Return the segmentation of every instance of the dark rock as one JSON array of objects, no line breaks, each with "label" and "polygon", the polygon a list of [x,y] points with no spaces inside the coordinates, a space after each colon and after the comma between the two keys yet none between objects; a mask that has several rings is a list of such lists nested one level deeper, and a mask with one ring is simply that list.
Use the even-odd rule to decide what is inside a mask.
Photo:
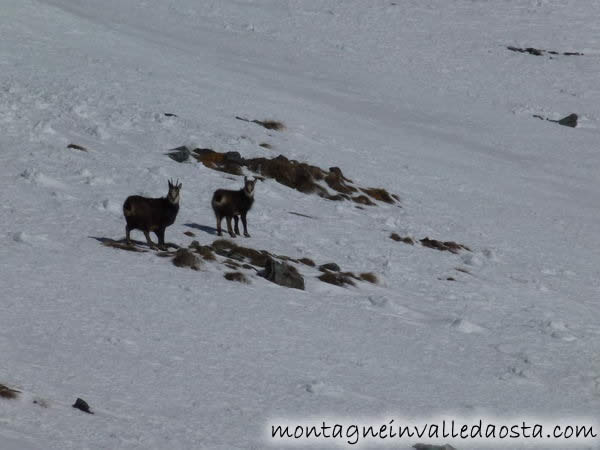
[{"label": "dark rock", "polygon": [[578,115],[574,113],[573,113],[557,121],[561,125],[575,128],[577,126],[578,120]]},{"label": "dark rock", "polygon": [[90,408],[87,402],[80,398],[77,398],[75,402],[72,406],[72,407],[80,410],[89,414],[94,414],[90,409]]},{"label": "dark rock", "polygon": [[540,115],[534,114],[533,117],[551,122],[557,123],[561,125],[575,128],[577,126],[578,120],[578,115],[574,113],[571,114],[559,120],[555,120],[547,118],[545,118]]},{"label": "dark rock", "polygon": [[[511,51],[522,53],[526,53],[537,56],[541,56],[545,53],[552,55],[560,55],[560,53],[556,51],[544,50],[531,47],[525,48],[520,48],[512,46],[508,46],[507,49]],[[583,56],[583,53],[575,52],[563,52],[562,55],[567,56]],[[554,59],[551,56],[550,59]]]},{"label": "dark rock", "polygon": [[225,161],[240,164],[240,165],[244,164],[244,158],[242,158],[239,152],[234,151],[224,152],[224,157]]},{"label": "dark rock", "polygon": [[164,116],[169,117],[176,117],[174,118],[179,117],[176,114],[172,113],[164,113]]},{"label": "dark rock", "polygon": [[525,51],[526,52],[533,55],[537,56],[541,56],[542,55],[544,51],[542,50],[530,47],[528,48],[526,48]]},{"label": "dark rock", "polygon": [[168,156],[173,160],[177,162],[182,163],[188,161],[191,155],[191,151],[185,146],[180,146],[169,151],[165,154]]},{"label": "dark rock", "polygon": [[323,272],[327,271],[340,272],[341,270],[341,268],[336,263],[333,262],[329,263],[323,264],[319,266],[319,270]]},{"label": "dark rock", "polygon": [[544,54],[544,50],[534,48],[530,47],[526,48],[521,48],[510,46],[508,46],[507,49],[515,52],[524,53],[528,53],[536,56],[540,56]]},{"label": "dark rock", "polygon": [[295,267],[283,262],[280,263],[269,257],[266,264],[265,269],[261,272],[259,274],[268,280],[282,286],[304,290],[305,286],[304,279],[298,272]]},{"label": "dark rock", "polygon": [[66,148],[78,150],[81,151],[86,152],[88,151],[85,147],[75,144],[69,144]]}]

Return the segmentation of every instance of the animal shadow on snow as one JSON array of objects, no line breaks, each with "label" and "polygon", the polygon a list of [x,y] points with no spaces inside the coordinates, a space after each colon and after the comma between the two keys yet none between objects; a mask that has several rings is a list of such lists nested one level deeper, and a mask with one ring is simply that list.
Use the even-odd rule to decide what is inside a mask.
[{"label": "animal shadow on snow", "polygon": [[[149,250],[157,250],[151,247],[146,242],[130,239],[132,244],[128,244],[124,238],[119,240],[103,237],[89,236],[89,237],[98,241],[104,245],[108,247],[118,248],[119,249],[137,252],[145,252]],[[166,246],[177,249],[179,246],[175,244],[171,243],[165,243]]]},{"label": "animal shadow on snow", "polygon": [[188,227],[199,230],[212,235],[217,235],[217,231],[215,227],[208,226],[195,223],[186,223],[185,226]]}]

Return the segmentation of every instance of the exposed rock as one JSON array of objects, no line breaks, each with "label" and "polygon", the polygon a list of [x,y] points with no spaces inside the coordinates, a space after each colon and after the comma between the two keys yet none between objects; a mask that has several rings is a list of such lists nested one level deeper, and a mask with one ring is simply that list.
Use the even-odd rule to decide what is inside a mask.
[{"label": "exposed rock", "polygon": [[72,143],[68,145],[67,148],[71,149],[80,150],[78,151],[88,152],[88,150],[84,147],[76,144],[72,144]]},{"label": "exposed rock", "polygon": [[420,240],[421,244],[426,247],[436,249],[442,251],[448,251],[452,253],[456,254],[463,250],[472,251],[467,246],[457,243],[453,241],[444,241],[444,242],[432,239],[426,237]]},{"label": "exposed rock", "polygon": [[342,270],[341,269],[338,264],[337,264],[333,262],[329,263],[323,264],[319,266],[319,270],[323,272],[328,271],[336,272],[340,272]]},{"label": "exposed rock", "polygon": [[544,117],[540,115],[534,114],[533,117],[537,118],[551,122],[557,123],[564,126],[573,127],[573,128],[577,127],[578,119],[578,115],[574,113],[571,114],[559,120],[555,120],[547,118]]},{"label": "exposed rock", "polygon": [[544,50],[542,50],[530,47],[526,48],[519,48],[511,46],[508,46],[507,49],[511,51],[522,53],[528,53],[533,55],[540,56],[544,53]]},{"label": "exposed rock", "polygon": [[0,384],[0,398],[9,399],[16,399],[21,392],[18,390],[10,388],[9,387],[2,384]]},{"label": "exposed rock", "polygon": [[[539,49],[531,47],[524,48],[520,48],[512,46],[508,46],[507,49],[514,52],[522,53],[526,53],[537,56],[541,56],[547,53],[551,55],[560,55],[560,53],[556,51],[547,50]],[[582,56],[585,54],[578,52],[563,52],[562,55],[567,56]],[[549,58],[552,59],[552,57]]]},{"label": "exposed rock", "polygon": [[369,282],[375,284],[378,282],[378,278],[377,277],[374,273],[370,272],[366,272],[368,273],[362,273],[358,276],[361,280]]},{"label": "exposed rock", "polygon": [[[345,177],[339,167],[331,167],[327,172],[319,167],[289,159],[282,155],[271,158],[262,157],[245,159],[237,152],[220,153],[208,148],[197,148],[192,151],[194,157],[205,166],[212,169],[236,175],[242,175],[244,167],[257,174],[257,178],[271,178],[284,185],[304,193],[313,193],[330,200],[352,200],[363,205],[376,205],[369,197],[387,203],[394,203],[399,197],[388,193],[385,189],[377,188],[361,188],[351,185],[352,181]],[[338,193],[332,194],[319,182],[325,182],[327,186]],[[367,195],[351,196],[360,190]]]},{"label": "exposed rock", "polygon": [[379,188],[361,188],[361,190],[376,200],[391,204],[395,203],[395,201],[391,194],[388,193],[385,189]]},{"label": "exposed rock", "polygon": [[571,114],[557,121],[557,123],[561,125],[575,128],[577,126],[578,120],[578,115],[574,113]]},{"label": "exposed rock", "polygon": [[175,266],[180,267],[188,267],[194,270],[200,270],[201,262],[197,256],[188,249],[181,248],[177,250],[177,251],[172,261]]},{"label": "exposed rock", "polygon": [[250,120],[236,115],[236,119],[246,122],[253,123],[260,125],[269,130],[281,131],[285,129],[285,125],[282,122],[274,120],[266,120],[262,121],[258,120]]},{"label": "exposed rock", "polygon": [[231,269],[237,269],[241,267],[241,264],[237,263],[237,262],[230,259],[225,259],[227,260],[223,261],[223,264]]},{"label": "exposed rock", "polygon": [[189,248],[193,249],[196,253],[200,254],[204,260],[215,260],[216,258],[213,251],[212,247],[200,245],[198,241],[194,240],[189,246]]},{"label": "exposed rock", "polygon": [[212,247],[216,254],[239,261],[245,261],[247,258],[251,264],[261,267],[265,267],[269,258],[273,255],[266,251],[260,251],[245,247],[240,246],[226,239],[218,239],[213,242]]},{"label": "exposed rock", "polygon": [[301,258],[297,260],[299,262],[306,265],[310,267],[315,267],[316,265],[314,261],[312,259],[308,258]]},{"label": "exposed rock", "polygon": [[352,200],[357,203],[364,205],[372,206],[376,204],[370,200],[367,196],[363,195],[360,195],[352,197]]},{"label": "exposed rock", "polygon": [[238,152],[230,152],[222,153],[206,148],[198,148],[193,150],[194,157],[205,166],[212,169],[217,170],[236,175],[242,175],[242,168],[243,160]]},{"label": "exposed rock", "polygon": [[335,285],[340,286],[350,285],[355,286],[355,282],[351,279],[356,276],[352,274],[347,272],[341,273],[343,272],[331,272],[327,271],[318,277],[318,279],[324,282]]},{"label": "exposed rock", "polygon": [[90,409],[88,403],[84,400],[80,398],[77,398],[75,402],[72,406],[72,407],[80,410],[89,414],[94,414]]},{"label": "exposed rock", "polygon": [[243,273],[239,272],[228,272],[224,274],[224,276],[227,280],[240,282],[243,283],[249,284],[249,280],[247,278]]},{"label": "exposed rock", "polygon": [[402,242],[410,245],[414,245],[414,240],[410,237],[402,237],[396,233],[391,233],[390,238],[396,241]]},{"label": "exposed rock", "polygon": [[276,261],[272,258],[268,257],[264,271],[260,272],[259,274],[268,280],[282,286],[304,290],[305,286],[304,279],[298,272],[296,268],[286,263]]}]

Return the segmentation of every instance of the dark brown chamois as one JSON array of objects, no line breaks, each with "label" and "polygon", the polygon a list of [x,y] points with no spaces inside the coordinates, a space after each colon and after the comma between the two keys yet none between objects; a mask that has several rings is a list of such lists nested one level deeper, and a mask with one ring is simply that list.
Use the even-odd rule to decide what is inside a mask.
[{"label": "dark brown chamois", "polygon": [[[250,180],[244,176],[244,187],[238,191],[219,189],[214,192],[211,203],[216,217],[217,229],[218,236],[222,236],[221,225],[222,218],[225,217],[227,222],[227,228],[230,236],[234,238],[240,234],[238,225],[239,217],[241,217],[244,230],[244,236],[250,237],[247,228],[247,224],[246,215],[251,208],[254,201],[254,190],[256,179]],[[233,216],[235,223],[234,232],[232,229],[231,222]]]},{"label": "dark brown chamois", "polygon": [[179,210],[180,190],[182,186],[178,181],[174,183],[170,179],[168,182],[169,189],[167,197],[157,198],[150,198],[139,196],[131,196],[126,199],[123,205],[123,211],[126,221],[126,242],[131,245],[130,234],[131,230],[138,229],[143,231],[149,246],[155,247],[150,237],[149,233],[154,232],[158,239],[159,247],[165,249],[165,244],[164,237],[166,228],[174,223]]}]

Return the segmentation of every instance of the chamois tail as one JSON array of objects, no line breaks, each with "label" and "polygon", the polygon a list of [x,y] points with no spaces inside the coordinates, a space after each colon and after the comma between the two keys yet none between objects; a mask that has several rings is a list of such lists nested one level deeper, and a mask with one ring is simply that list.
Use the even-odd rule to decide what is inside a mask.
[{"label": "chamois tail", "polygon": [[214,197],[213,198],[213,204],[220,205],[224,203],[225,201],[225,196],[220,193],[215,193]]},{"label": "chamois tail", "polygon": [[134,207],[132,203],[128,197],[125,202],[123,206],[123,212],[126,217],[134,215]]}]

